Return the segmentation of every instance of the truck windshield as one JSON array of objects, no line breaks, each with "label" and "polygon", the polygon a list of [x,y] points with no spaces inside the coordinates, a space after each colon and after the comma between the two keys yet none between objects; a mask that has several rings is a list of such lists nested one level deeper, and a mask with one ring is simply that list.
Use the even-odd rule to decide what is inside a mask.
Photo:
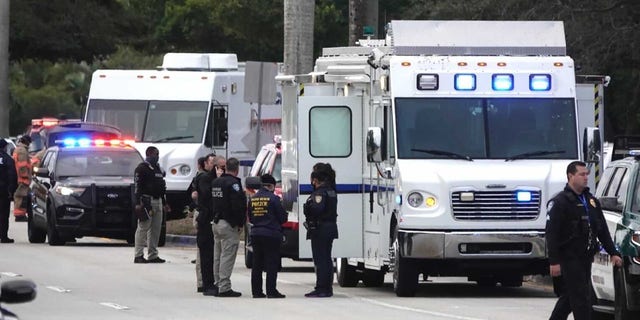
[{"label": "truck windshield", "polygon": [[207,113],[208,102],[200,101],[156,101],[134,100],[108,100],[92,99],[88,104],[86,121],[111,124],[119,128],[126,137],[133,137],[136,141],[151,142],[202,143]]},{"label": "truck windshield", "polygon": [[89,152],[81,149],[75,150],[67,150],[58,153],[58,158],[56,164],[56,174],[58,177],[85,176],[133,176],[136,166],[143,161],[138,152],[132,149],[126,151],[112,150],[106,148],[98,150],[93,149]]},{"label": "truck windshield", "polygon": [[[574,103],[573,98],[397,98],[395,102],[398,158],[411,159],[447,159],[446,153],[458,154],[475,159],[577,159],[577,142]],[[418,150],[434,150],[437,152],[422,152]]]}]

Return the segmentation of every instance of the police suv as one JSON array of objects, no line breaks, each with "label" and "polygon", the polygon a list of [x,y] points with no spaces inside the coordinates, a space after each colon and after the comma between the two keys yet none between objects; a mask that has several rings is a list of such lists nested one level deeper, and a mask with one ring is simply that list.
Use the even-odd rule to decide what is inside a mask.
[{"label": "police suv", "polygon": [[47,149],[40,167],[34,168],[35,176],[31,187],[33,198],[32,210],[28,222],[28,238],[31,243],[44,243],[46,236],[50,245],[62,245],[79,237],[88,236],[95,236],[125,239],[132,244],[137,223],[133,212],[135,204],[134,189],[134,170],[143,160],[138,151],[129,145],[133,142],[117,139],[81,138],[66,138],[56,141],[54,146]]},{"label": "police suv", "polygon": [[[592,283],[597,302],[593,310],[615,314],[615,320],[623,320],[640,319],[640,152],[638,155],[610,162],[604,172],[599,184],[595,195],[600,201],[607,224],[616,246],[622,254],[623,266],[619,268],[613,266],[610,262],[609,256],[603,248],[595,257],[592,269]],[[613,155],[617,154],[614,149]]]}]

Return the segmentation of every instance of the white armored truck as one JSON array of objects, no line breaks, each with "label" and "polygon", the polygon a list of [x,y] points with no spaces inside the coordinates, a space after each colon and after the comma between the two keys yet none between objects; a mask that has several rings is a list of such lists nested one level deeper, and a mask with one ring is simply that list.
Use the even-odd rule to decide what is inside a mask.
[{"label": "white armored truck", "polygon": [[[481,285],[521,286],[524,275],[548,274],[548,265],[545,242],[546,202],[566,184],[566,166],[574,160],[598,161],[599,130],[579,121],[581,113],[588,112],[593,123],[593,104],[577,105],[574,62],[566,53],[563,22],[537,21],[391,21],[385,40],[361,40],[359,46],[324,49],[311,74],[277,76],[283,88],[282,145],[282,184],[284,205],[291,213],[303,221],[302,206],[312,188],[309,181],[312,167],[316,162],[330,162],[337,172],[338,214],[339,239],[334,242],[333,253],[337,260],[338,283],[343,286],[354,286],[361,280],[368,286],[382,286],[386,272],[393,272],[394,290],[398,296],[414,296],[420,280],[432,276],[465,276]],[[311,257],[310,247],[303,230],[299,235],[299,257]]]}]

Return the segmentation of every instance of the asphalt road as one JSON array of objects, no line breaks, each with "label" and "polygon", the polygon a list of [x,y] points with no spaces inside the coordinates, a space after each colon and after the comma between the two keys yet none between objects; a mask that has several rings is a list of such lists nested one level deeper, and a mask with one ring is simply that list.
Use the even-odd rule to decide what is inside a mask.
[{"label": "asphalt road", "polygon": [[422,284],[416,298],[397,298],[393,292],[389,274],[383,288],[341,288],[335,284],[335,297],[322,299],[304,298],[304,294],[312,289],[315,280],[311,263],[283,259],[284,270],[279,274],[278,290],[287,295],[287,299],[251,299],[250,272],[242,263],[243,256],[239,254],[232,279],[234,289],[243,293],[241,298],[226,298],[206,297],[196,293],[194,265],[190,263],[197,251],[192,247],[170,245],[160,249],[160,256],[168,260],[165,264],[133,264],[133,248],[121,241],[98,238],[84,238],[62,247],[51,247],[47,244],[29,244],[26,237],[26,223],[10,222],[10,234],[17,242],[13,244],[0,244],[0,280],[4,281],[16,277],[24,277],[34,280],[38,286],[38,296],[32,303],[3,305],[25,319],[258,319],[262,320],[309,319],[449,319],[464,320],[487,319],[524,320],[547,319],[556,300],[550,288],[529,283],[520,288],[482,288],[458,278],[439,278]]}]

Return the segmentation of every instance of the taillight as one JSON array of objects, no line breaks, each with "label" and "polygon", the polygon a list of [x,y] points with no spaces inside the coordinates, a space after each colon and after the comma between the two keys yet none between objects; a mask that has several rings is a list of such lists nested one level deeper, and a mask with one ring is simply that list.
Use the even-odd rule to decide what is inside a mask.
[{"label": "taillight", "polygon": [[290,229],[295,231],[299,230],[299,223],[297,222],[292,221],[288,221],[281,225],[285,229]]}]

